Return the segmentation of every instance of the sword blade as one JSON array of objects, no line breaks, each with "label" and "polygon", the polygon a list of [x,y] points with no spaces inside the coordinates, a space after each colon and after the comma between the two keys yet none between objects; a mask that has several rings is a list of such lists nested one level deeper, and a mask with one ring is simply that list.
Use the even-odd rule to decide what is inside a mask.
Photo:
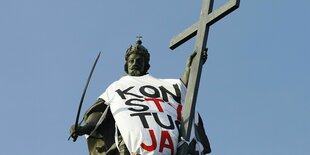
[{"label": "sword blade", "polygon": [[[76,118],[75,123],[75,131],[77,131],[79,124],[79,120],[80,114],[84,99],[85,95],[87,91],[88,86],[90,81],[95,68],[101,54],[101,52],[99,52],[98,56],[96,58],[91,70],[89,75],[85,86],[81,97],[78,109]],[[68,140],[70,139],[70,137],[72,137],[74,142],[77,140],[77,136],[73,136],[73,133],[72,136],[71,134]]]}]

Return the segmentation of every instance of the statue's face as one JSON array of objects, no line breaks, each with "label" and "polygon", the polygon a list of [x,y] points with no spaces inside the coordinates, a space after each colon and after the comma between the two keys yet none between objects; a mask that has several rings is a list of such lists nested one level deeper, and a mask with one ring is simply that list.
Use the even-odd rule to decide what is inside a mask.
[{"label": "statue's face", "polygon": [[128,58],[127,64],[128,73],[131,76],[141,76],[145,74],[145,59],[142,55],[138,54],[131,54]]}]

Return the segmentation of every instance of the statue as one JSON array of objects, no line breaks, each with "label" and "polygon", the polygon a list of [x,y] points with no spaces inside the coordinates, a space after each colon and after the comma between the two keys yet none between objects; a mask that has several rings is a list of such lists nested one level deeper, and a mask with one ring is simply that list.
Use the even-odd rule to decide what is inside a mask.
[{"label": "statue", "polygon": [[[90,155],[127,155],[134,154],[134,155],[151,153],[152,154],[169,154],[173,155],[177,153],[177,147],[179,142],[183,142],[179,136],[179,128],[181,120],[181,111],[189,78],[192,60],[196,55],[195,51],[188,59],[184,73],[180,79],[158,79],[153,77],[148,73],[150,56],[148,50],[143,46],[140,37],[137,42],[128,48],[125,55],[126,62],[124,68],[127,75],[112,83],[90,108],[84,113],[84,123],[75,130],[74,126],[71,127],[70,132],[73,137],[87,135],[87,142]],[[195,118],[196,120],[193,126],[194,131],[192,139],[188,143],[189,147],[188,154],[195,154],[199,151],[204,154],[211,152],[209,142],[204,130],[200,116],[196,113]],[[203,64],[207,58],[207,50],[203,50],[202,55]]]},{"label": "statue", "polygon": [[189,58],[183,76],[179,79],[158,79],[153,77],[148,73],[150,56],[148,50],[143,46],[140,39],[126,51],[125,59],[126,63],[124,67],[127,75],[112,83],[91,107],[85,112],[84,119],[84,124],[80,126],[76,125],[71,127],[70,131],[73,138],[83,135],[87,135],[87,141],[90,155],[109,155],[172,154],[170,155],[206,154],[211,152],[209,142],[204,130],[201,119],[195,108],[199,85],[202,67],[207,58],[207,51],[206,49],[209,27],[239,7],[240,0],[231,0],[216,10],[212,11],[214,0],[203,0],[199,21],[188,28],[171,40],[169,48],[174,49],[193,37],[197,34],[194,52]]}]

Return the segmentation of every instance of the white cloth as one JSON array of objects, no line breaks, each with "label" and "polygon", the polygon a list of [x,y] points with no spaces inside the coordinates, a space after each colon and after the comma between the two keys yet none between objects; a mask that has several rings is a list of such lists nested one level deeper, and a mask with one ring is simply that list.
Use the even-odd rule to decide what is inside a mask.
[{"label": "white cloth", "polygon": [[182,82],[178,79],[157,79],[149,75],[142,76],[125,76],[111,84],[99,98],[104,99],[106,104],[110,105],[112,113],[118,128],[129,151],[144,155],[155,154],[176,154],[179,134],[178,128],[177,126],[181,118],[181,104],[184,100],[186,89]]}]

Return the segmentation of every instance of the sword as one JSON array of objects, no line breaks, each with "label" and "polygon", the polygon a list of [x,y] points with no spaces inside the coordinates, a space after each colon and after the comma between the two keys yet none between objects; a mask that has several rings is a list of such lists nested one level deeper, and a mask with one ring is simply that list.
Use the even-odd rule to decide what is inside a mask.
[{"label": "sword", "polygon": [[[92,67],[91,71],[89,75],[85,86],[81,97],[77,113],[75,124],[75,131],[77,131],[79,125],[79,121],[80,113],[84,99],[88,86],[94,70],[101,54],[101,53],[100,51]],[[77,140],[78,136],[76,134],[75,136],[73,132],[68,139],[69,141],[71,137],[73,138],[73,142],[75,142]]]}]

